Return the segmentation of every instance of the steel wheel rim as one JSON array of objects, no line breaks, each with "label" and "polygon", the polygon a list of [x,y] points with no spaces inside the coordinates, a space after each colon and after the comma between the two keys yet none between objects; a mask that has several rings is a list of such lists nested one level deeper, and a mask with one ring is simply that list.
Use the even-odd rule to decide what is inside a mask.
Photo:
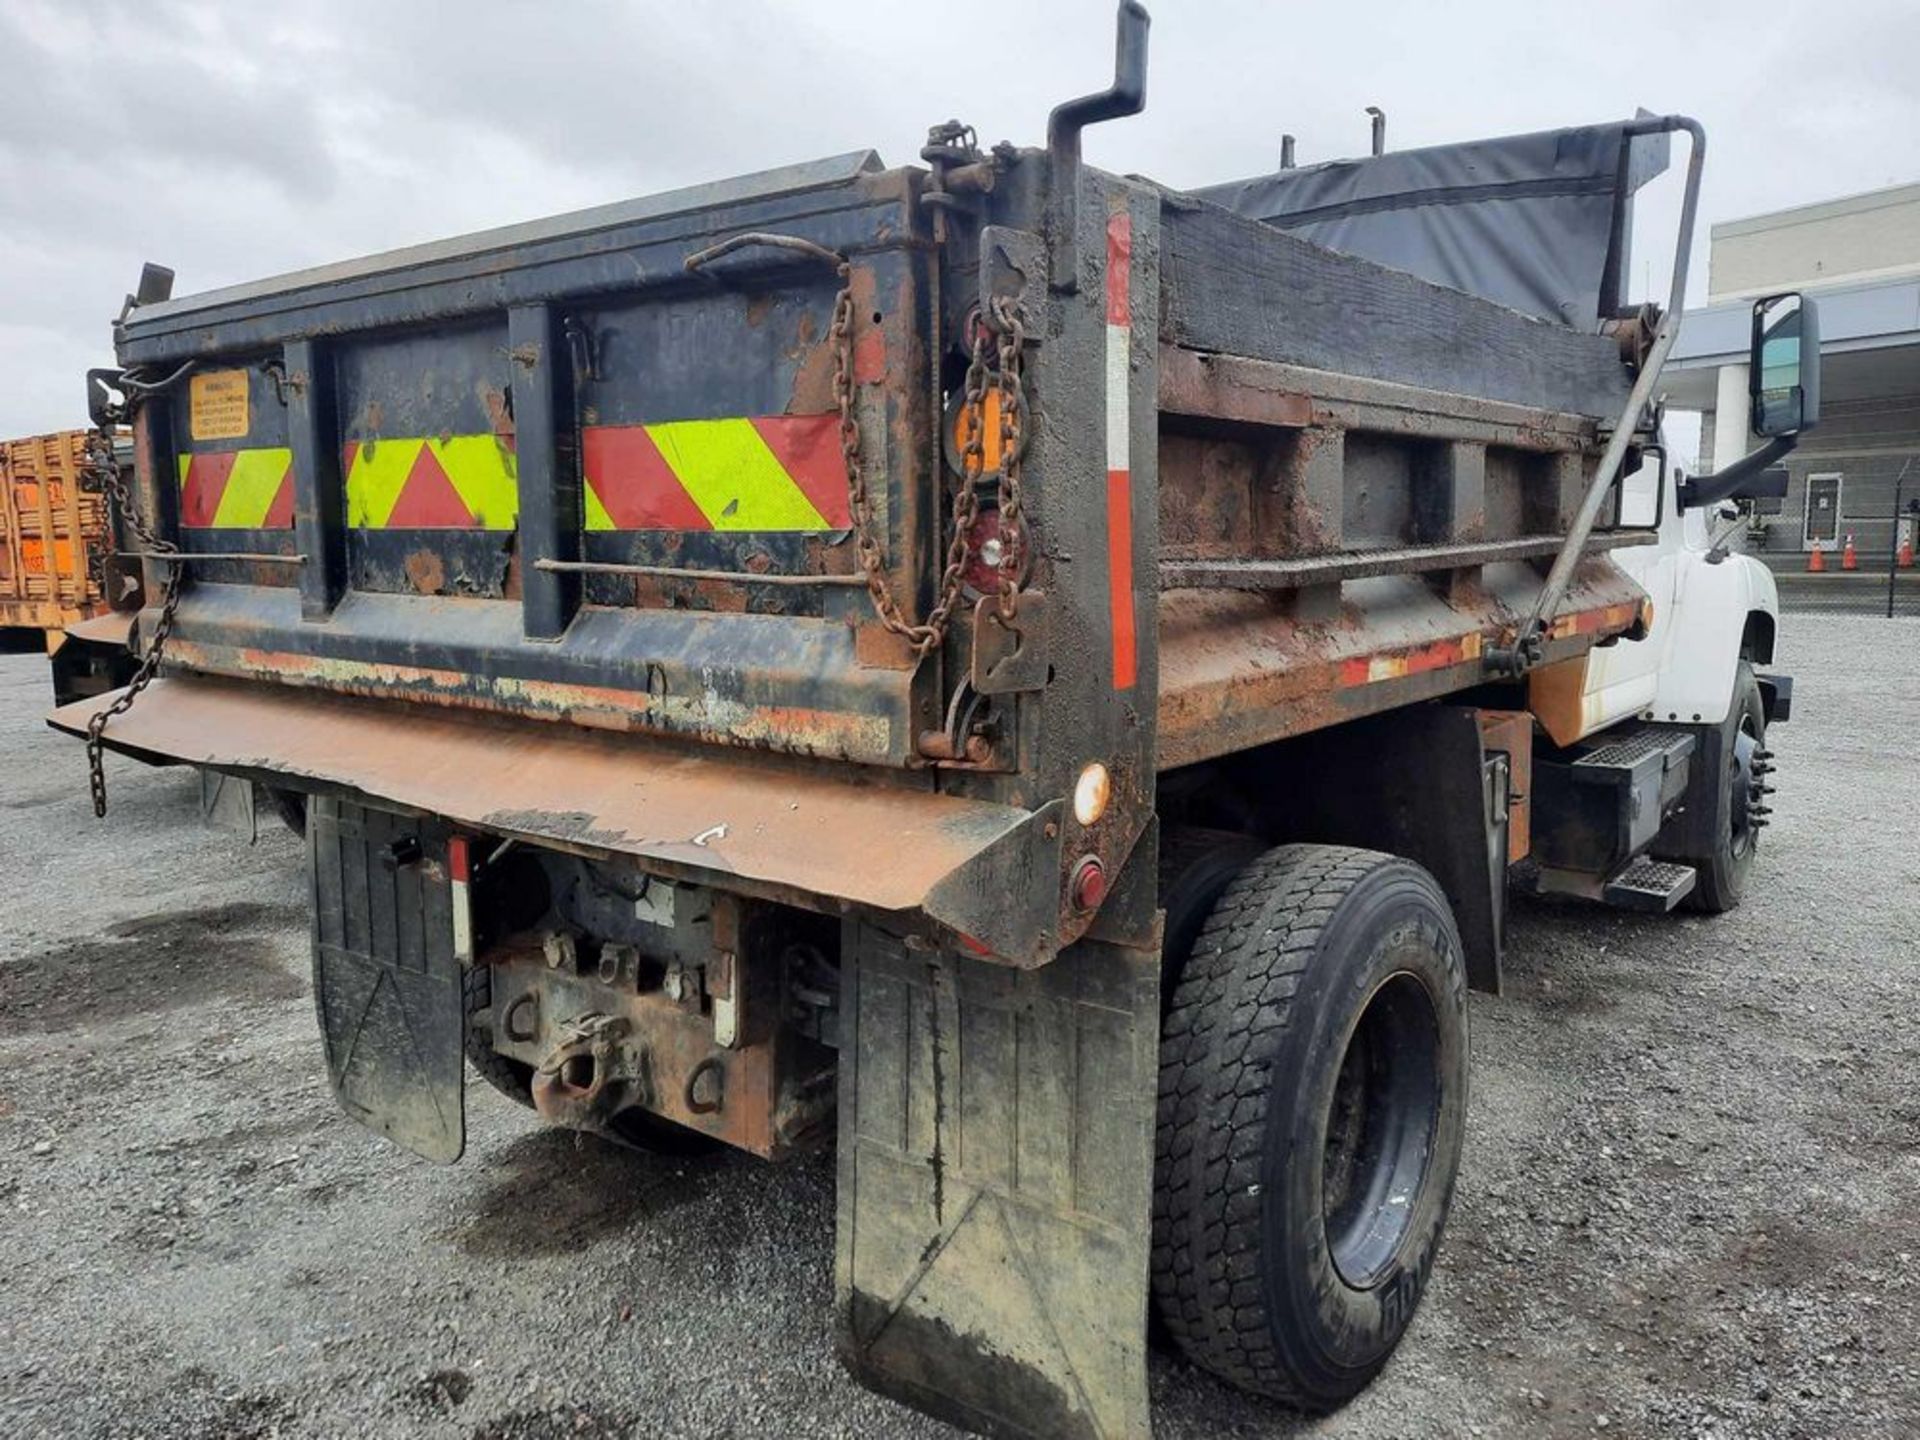
[{"label": "steel wheel rim", "polygon": [[1410,1231],[1431,1170],[1442,1101],[1439,1019],[1432,996],[1418,977],[1404,970],[1387,978],[1373,991],[1350,1032],[1329,1101],[1322,1151],[1322,1213],[1329,1255],[1342,1280],[1353,1289],[1369,1289],[1389,1273]]}]

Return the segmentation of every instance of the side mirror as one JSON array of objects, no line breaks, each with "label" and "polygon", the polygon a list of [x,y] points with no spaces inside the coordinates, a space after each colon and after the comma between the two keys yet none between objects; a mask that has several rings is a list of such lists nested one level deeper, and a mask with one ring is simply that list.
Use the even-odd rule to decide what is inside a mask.
[{"label": "side mirror", "polygon": [[1752,431],[1760,436],[1772,438],[1796,435],[1818,425],[1820,404],[1820,347],[1817,306],[1812,299],[1793,292],[1764,297],[1754,303],[1749,371]]}]

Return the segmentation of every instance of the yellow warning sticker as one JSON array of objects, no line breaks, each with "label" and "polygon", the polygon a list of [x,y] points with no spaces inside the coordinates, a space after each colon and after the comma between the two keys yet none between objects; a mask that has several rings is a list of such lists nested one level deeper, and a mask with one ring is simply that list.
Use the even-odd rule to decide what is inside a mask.
[{"label": "yellow warning sticker", "polygon": [[194,441],[245,438],[249,431],[248,394],[248,373],[243,370],[224,370],[199,373],[190,376],[189,421],[191,435]]}]

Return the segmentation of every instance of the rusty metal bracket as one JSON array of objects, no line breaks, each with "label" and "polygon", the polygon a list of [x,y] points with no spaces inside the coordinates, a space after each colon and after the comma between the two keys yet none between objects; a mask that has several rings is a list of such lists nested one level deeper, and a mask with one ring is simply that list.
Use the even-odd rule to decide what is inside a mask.
[{"label": "rusty metal bracket", "polygon": [[1011,621],[1002,616],[997,596],[985,596],[976,604],[972,647],[971,678],[973,688],[981,694],[1010,694],[1044,689],[1049,673],[1049,610],[1044,592],[1023,589],[1018,612]]},{"label": "rusty metal bracket", "polygon": [[986,699],[969,679],[957,686],[949,702],[942,729],[921,732],[916,750],[924,758],[944,763],[984,764],[992,757],[992,744],[984,729],[989,708]]},{"label": "rusty metal bracket", "polygon": [[200,809],[203,822],[210,828],[222,829],[241,836],[250,846],[258,840],[254,787],[250,780],[212,770],[202,770],[200,776]]},{"label": "rusty metal bracket", "polygon": [[1047,252],[1042,237],[1029,231],[989,224],[980,231],[979,312],[989,325],[998,311],[997,302],[1003,301],[1031,316],[1043,314],[1047,276]]}]

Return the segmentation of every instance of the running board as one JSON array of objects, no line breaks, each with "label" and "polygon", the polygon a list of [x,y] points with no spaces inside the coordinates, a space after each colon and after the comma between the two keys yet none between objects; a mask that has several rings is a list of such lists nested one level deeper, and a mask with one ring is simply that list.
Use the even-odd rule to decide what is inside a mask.
[{"label": "running board", "polygon": [[1632,862],[1605,883],[1601,897],[1604,903],[1619,909],[1657,914],[1670,912],[1694,890],[1698,872],[1690,865],[1643,857]]}]

